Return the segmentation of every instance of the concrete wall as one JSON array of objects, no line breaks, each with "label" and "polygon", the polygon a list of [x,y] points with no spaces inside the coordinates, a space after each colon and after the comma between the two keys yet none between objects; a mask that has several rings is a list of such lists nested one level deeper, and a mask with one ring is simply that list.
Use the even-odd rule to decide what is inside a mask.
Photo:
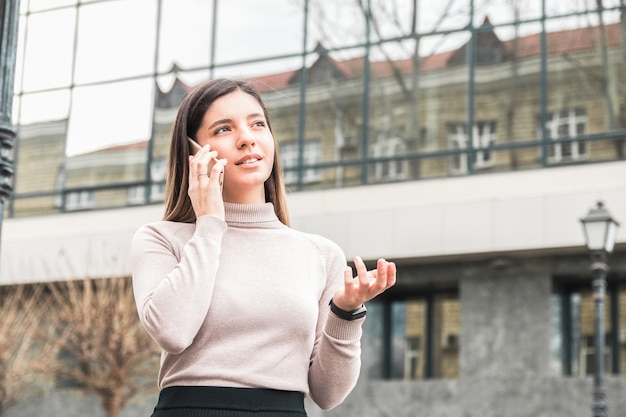
[{"label": "concrete wall", "polygon": [[[410,417],[422,416],[435,417],[586,417],[591,415],[592,393],[592,378],[564,377],[550,369],[550,302],[553,274],[563,271],[564,263],[569,272],[585,275],[586,256],[581,263],[575,256],[560,261],[553,258],[531,257],[515,260],[506,268],[491,268],[488,262],[421,268],[417,275],[428,274],[436,278],[442,275],[459,277],[462,322],[460,345],[461,374],[456,380],[388,381],[372,380],[367,377],[367,368],[374,365],[374,359],[369,355],[368,340],[364,339],[364,368],[361,379],[355,390],[342,405],[328,413],[322,413],[313,406],[309,407],[309,416]],[[609,416],[626,416],[626,376],[606,375]],[[626,256],[621,255],[611,263],[622,280],[626,275]]]}]

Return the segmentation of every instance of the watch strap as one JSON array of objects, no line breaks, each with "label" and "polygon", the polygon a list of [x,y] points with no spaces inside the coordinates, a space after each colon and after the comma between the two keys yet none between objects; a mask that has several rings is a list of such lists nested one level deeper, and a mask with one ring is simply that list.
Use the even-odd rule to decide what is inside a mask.
[{"label": "watch strap", "polygon": [[359,308],[355,310],[351,311],[347,311],[340,308],[335,305],[331,298],[329,305],[332,312],[340,318],[346,320],[351,321],[359,319],[365,316],[367,312],[367,308],[363,305]]}]

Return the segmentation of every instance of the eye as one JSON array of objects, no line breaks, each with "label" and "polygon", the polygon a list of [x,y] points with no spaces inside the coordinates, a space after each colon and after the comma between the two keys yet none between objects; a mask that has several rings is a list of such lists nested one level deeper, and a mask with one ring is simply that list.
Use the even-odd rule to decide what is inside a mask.
[{"label": "eye", "polygon": [[214,131],[214,135],[217,135],[231,130],[230,129],[228,126],[223,126],[218,128]]},{"label": "eye", "polygon": [[260,121],[255,121],[253,124],[254,127],[264,127],[266,126],[266,122],[263,120],[258,120]]}]

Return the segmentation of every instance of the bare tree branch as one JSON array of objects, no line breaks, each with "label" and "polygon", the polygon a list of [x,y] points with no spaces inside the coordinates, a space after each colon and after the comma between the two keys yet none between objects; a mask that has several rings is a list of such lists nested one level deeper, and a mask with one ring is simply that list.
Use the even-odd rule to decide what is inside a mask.
[{"label": "bare tree branch", "polygon": [[126,278],[103,279],[50,283],[48,287],[53,301],[57,327],[59,333],[56,342],[58,348],[68,359],[59,360],[56,370],[56,374],[85,387],[99,396],[108,417],[118,417],[121,409],[137,394],[154,388],[158,366],[158,350],[155,344],[140,325],[133,297],[130,279]]},{"label": "bare tree branch", "polygon": [[34,382],[35,375],[45,370],[46,364],[46,356],[37,353],[40,348],[37,337],[38,327],[45,307],[41,303],[41,296],[42,286],[15,285],[8,287],[0,287],[0,415],[24,395],[28,386]]}]

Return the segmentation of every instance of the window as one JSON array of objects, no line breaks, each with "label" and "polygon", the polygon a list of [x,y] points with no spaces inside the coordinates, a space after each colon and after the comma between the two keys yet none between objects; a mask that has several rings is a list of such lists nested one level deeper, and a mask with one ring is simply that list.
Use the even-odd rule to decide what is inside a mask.
[{"label": "window", "polygon": [[[284,174],[284,179],[285,185],[290,185],[298,183],[298,151],[299,145],[297,141],[283,142],[280,146],[281,161]],[[322,156],[322,145],[320,140],[307,140],[304,145],[303,156],[303,161],[304,165],[314,165],[320,163]],[[308,168],[303,171],[302,179],[303,183],[308,184],[322,180],[321,169],[317,168]]]},{"label": "window", "polygon": [[[493,153],[489,148],[495,144],[496,140],[496,121],[480,121],[475,124],[472,133],[473,153],[472,160],[473,168],[479,169],[493,166],[494,160]],[[454,150],[466,150],[468,142],[468,131],[466,123],[450,123],[447,125],[448,139],[450,148]],[[460,153],[451,157],[452,172],[460,174],[468,172],[468,160],[465,153]]]},{"label": "window", "polygon": [[[594,320],[595,316],[595,304],[593,298],[593,292],[590,284],[579,286],[563,286],[553,295],[552,304],[552,368],[561,374],[577,376],[585,376],[594,374],[595,338]],[[605,346],[604,355],[605,369],[606,373],[621,374],[626,373],[626,285],[609,284],[604,302],[605,310],[604,314],[605,322]]]},{"label": "window", "polygon": [[557,112],[551,112],[546,115],[546,136],[550,141],[548,148],[548,157],[551,162],[575,161],[583,158],[587,156],[587,146],[585,141],[568,141],[574,138],[586,134],[587,118],[585,110],[581,108],[574,109],[568,109]]},{"label": "window", "polygon": [[151,190],[150,198],[152,202],[164,201],[165,195],[165,182],[167,171],[167,158],[160,158],[152,161],[150,169],[152,183]]},{"label": "window", "polygon": [[144,204],[145,200],[145,186],[141,185],[139,186],[133,186],[128,189],[128,205],[139,205]]},{"label": "window", "polygon": [[70,192],[66,194],[65,203],[65,210],[70,211],[90,209],[95,207],[95,199],[94,192],[90,190],[81,190],[83,191]]},{"label": "window", "polygon": [[[164,200],[165,194],[165,180],[167,172],[167,158],[160,158],[152,161],[150,174],[152,182],[151,188],[150,199],[151,202],[159,202]],[[140,205],[145,204],[145,192],[146,190],[145,185],[139,185],[128,188],[128,205]]]},{"label": "window", "polygon": [[370,369],[370,377],[377,378],[416,380],[435,378],[456,378],[459,374],[459,354],[460,304],[457,294],[432,294],[421,297],[417,297],[400,300],[376,300],[368,304],[368,318],[366,325],[367,342],[371,351],[379,358]]},{"label": "window", "polygon": [[[377,180],[397,180],[404,179],[407,175],[407,161],[400,161],[390,160],[392,161],[381,162],[377,162],[374,167],[374,178]],[[383,138],[378,140],[374,145],[372,151],[374,157],[391,157],[401,155],[406,152],[406,147],[403,140],[397,136],[392,138]]]}]

